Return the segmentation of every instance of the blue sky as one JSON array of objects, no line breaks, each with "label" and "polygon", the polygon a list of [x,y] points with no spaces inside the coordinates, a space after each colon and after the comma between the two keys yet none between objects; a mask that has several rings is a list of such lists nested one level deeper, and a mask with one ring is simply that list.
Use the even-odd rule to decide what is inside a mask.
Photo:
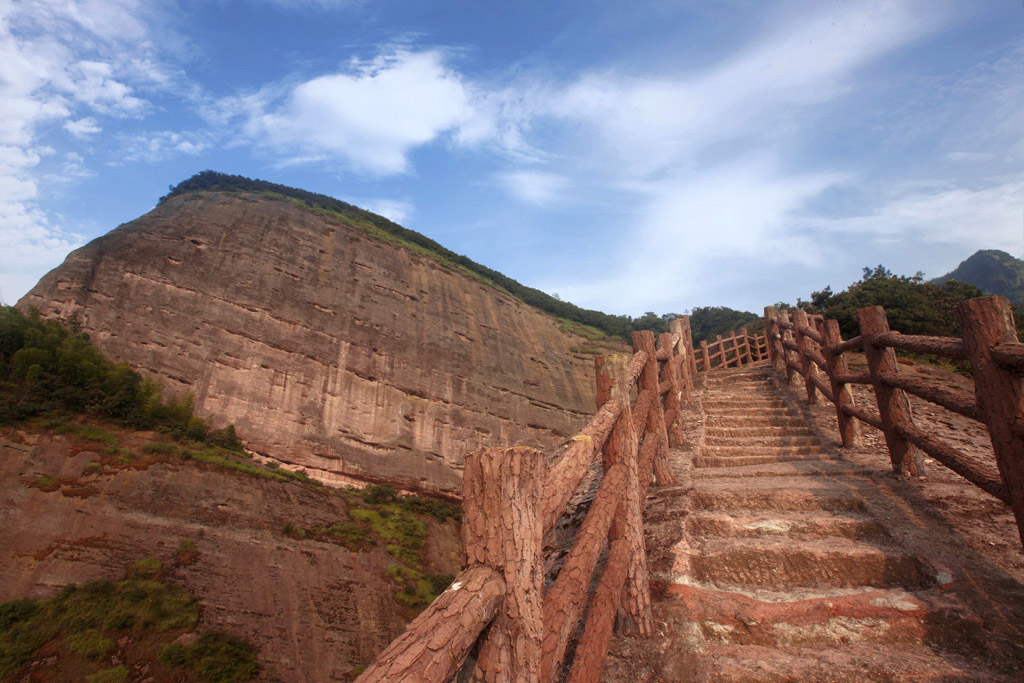
[{"label": "blue sky", "polygon": [[831,285],[837,291],[860,277],[861,267],[881,263],[898,273],[941,276],[979,248],[997,248],[1024,257],[1024,11],[1019,0],[674,0],[532,2],[303,0],[0,0],[0,292],[12,304],[72,249],[149,210],[168,187],[206,168],[279,182],[331,195],[386,215],[491,268],[583,306],[614,313],[681,312],[703,304],[754,310]]}]

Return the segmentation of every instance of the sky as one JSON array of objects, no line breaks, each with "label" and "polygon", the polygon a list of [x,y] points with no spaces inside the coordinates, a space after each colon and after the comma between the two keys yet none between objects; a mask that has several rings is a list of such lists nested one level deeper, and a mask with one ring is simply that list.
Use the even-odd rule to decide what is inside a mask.
[{"label": "sky", "polygon": [[860,278],[864,266],[884,265],[897,274],[942,276],[978,249],[1000,249],[1024,258],[1024,8],[1019,0],[588,0],[492,2],[460,0],[0,0],[0,298],[11,305],[73,249],[150,210],[169,187],[204,169],[259,178],[334,196],[390,218],[515,279],[582,306],[617,314],[684,312],[698,306],[725,306],[754,311],[828,287],[838,291]]}]

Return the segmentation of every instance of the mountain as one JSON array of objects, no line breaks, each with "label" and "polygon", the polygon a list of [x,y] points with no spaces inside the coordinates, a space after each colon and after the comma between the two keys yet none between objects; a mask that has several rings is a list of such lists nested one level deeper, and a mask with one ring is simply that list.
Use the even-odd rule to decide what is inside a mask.
[{"label": "mountain", "polygon": [[409,489],[457,493],[463,455],[482,446],[514,444],[549,448],[573,434],[594,409],[592,356],[578,352],[617,348],[600,334],[538,310],[437,244],[348,204],[262,182],[210,173],[197,189],[186,180],[153,210],[78,249],[39,282],[17,305],[72,322],[109,356],[161,381],[172,396],[192,392],[197,413],[233,423],[248,448],[279,461],[304,467],[310,475],[337,485],[355,480],[393,482]]},{"label": "mountain", "polygon": [[980,250],[962,262],[951,272],[934,280],[938,284],[950,280],[956,280],[977,286],[986,293],[1004,296],[1017,306],[1024,306],[1024,262],[1001,250]]}]

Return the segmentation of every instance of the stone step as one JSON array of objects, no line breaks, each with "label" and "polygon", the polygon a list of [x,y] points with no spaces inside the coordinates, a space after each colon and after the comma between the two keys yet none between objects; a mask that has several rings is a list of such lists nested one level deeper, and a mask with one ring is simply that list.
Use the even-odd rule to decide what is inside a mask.
[{"label": "stone step", "polygon": [[[690,474],[691,478],[701,482],[719,477],[822,477],[855,476],[867,477],[879,473],[876,469],[854,464],[835,456],[821,455],[817,456],[749,456],[753,458],[763,457],[765,462],[743,463],[735,463],[730,461],[746,458],[741,457],[694,460],[695,467]],[[726,461],[720,464],[719,460]]]},{"label": "stone step", "polygon": [[729,446],[707,445],[701,446],[700,455],[707,457],[752,456],[756,455],[769,456],[800,455],[816,455],[825,452],[827,447],[817,443],[809,445],[775,446]]},{"label": "stone step", "polygon": [[806,420],[799,416],[791,413],[786,414],[732,415],[708,415],[705,419],[705,427],[756,429],[763,427],[801,427],[806,428]]},{"label": "stone step", "polygon": [[821,445],[822,441],[816,434],[793,434],[777,433],[770,435],[752,435],[722,436],[705,434],[704,444],[708,446],[734,446],[738,447],[753,446],[790,446]]},{"label": "stone step", "polygon": [[835,588],[865,586],[884,588],[903,587],[925,587],[936,585],[938,573],[928,562],[895,547],[883,547],[848,538],[805,540],[786,538],[714,538],[705,540],[689,557],[689,575],[698,581],[709,583],[721,588],[732,586],[750,586],[783,589],[793,587]]},{"label": "stone step", "polygon": [[830,490],[826,487],[815,486],[813,491],[793,487],[788,481],[783,488],[773,478],[764,478],[774,486],[768,489],[758,486],[761,482],[752,482],[739,486],[728,479],[699,481],[690,494],[689,499],[693,509],[718,511],[727,510],[821,511],[862,511],[866,508],[863,499],[845,490]]},{"label": "stone step", "polygon": [[691,538],[700,539],[716,537],[722,538],[777,537],[817,538],[836,537],[877,540],[888,539],[888,534],[884,527],[876,521],[862,514],[850,512],[822,517],[812,517],[796,512],[776,512],[769,514],[750,514],[734,515],[708,511],[690,514],[685,520],[684,525]]},{"label": "stone step", "polygon": [[944,653],[940,655],[921,649],[906,649],[867,645],[845,647],[833,650],[814,648],[772,648],[754,645],[734,645],[724,644],[710,647],[685,666],[690,672],[685,679],[697,682],[712,681],[719,683],[865,683],[888,682],[937,683],[999,683],[1012,680],[987,670],[975,661],[968,662]]},{"label": "stone step", "polygon": [[776,427],[772,426],[752,427],[734,427],[706,426],[704,432],[705,438],[716,437],[772,436],[816,436],[817,432],[813,429],[805,426]]}]

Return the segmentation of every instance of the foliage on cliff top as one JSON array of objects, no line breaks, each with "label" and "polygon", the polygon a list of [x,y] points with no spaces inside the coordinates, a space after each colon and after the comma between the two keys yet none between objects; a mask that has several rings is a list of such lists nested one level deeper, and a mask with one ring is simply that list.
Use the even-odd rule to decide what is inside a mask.
[{"label": "foliage on cliff top", "polygon": [[[833,293],[829,287],[812,293],[809,301],[798,300],[797,307],[812,313],[819,313],[838,320],[844,337],[850,338],[860,334],[856,310],[869,306],[881,306],[885,308],[891,329],[907,334],[951,337],[960,336],[960,331],[955,318],[955,305],[961,301],[983,295],[982,291],[973,285],[949,279],[941,283],[925,281],[920,273],[913,276],[897,276],[882,265],[863,268],[863,278],[841,292]],[[1017,309],[1018,334],[1024,333],[1024,318]],[[787,304],[777,304],[786,309]]]},{"label": "foliage on cliff top", "polygon": [[76,333],[57,320],[44,320],[33,310],[26,314],[12,307],[2,306],[0,310],[0,424],[11,423],[57,411],[86,414],[109,419],[135,429],[163,429],[179,436],[239,451],[241,446],[232,424],[220,430],[211,430],[207,421],[195,415],[193,399],[190,393],[180,400],[164,400],[158,383],[144,379],[126,364],[112,362],[90,343],[86,335]]},{"label": "foliage on cliff top", "polygon": [[[68,584],[53,597],[45,600],[20,599],[0,604],[0,680],[9,680],[26,667],[32,667],[33,680],[73,680],[108,681],[127,680],[130,672],[121,662],[149,664],[150,679],[158,681],[180,680],[184,669],[191,669],[204,681],[232,683],[250,679],[257,673],[256,656],[248,642],[218,631],[204,631],[193,646],[175,646],[171,644],[181,633],[191,631],[198,621],[199,607],[191,595],[165,581],[163,565],[157,558],[138,561],[120,582],[96,581],[80,585]],[[160,657],[161,666],[154,657],[158,650],[181,656]]]},{"label": "foliage on cliff top", "polygon": [[612,315],[580,307],[534,288],[523,285],[515,280],[444,247],[435,241],[415,231],[403,227],[383,217],[332,197],[262,180],[257,180],[205,170],[171,188],[168,194],[160,198],[159,205],[176,196],[200,192],[243,192],[256,193],[295,200],[315,211],[341,215],[352,221],[369,225],[379,231],[438,256],[442,260],[463,269],[477,278],[511,294],[529,305],[559,317],[595,328],[609,335],[627,338],[636,330],[652,329],[656,332],[666,331],[669,317],[648,313],[636,318],[624,315]]}]

